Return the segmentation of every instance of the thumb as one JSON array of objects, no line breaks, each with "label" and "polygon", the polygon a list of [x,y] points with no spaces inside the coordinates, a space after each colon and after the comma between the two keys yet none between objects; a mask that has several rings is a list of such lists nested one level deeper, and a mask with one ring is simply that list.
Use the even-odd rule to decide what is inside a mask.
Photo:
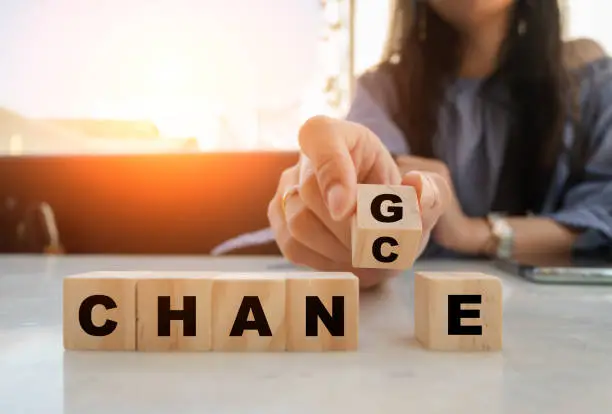
[{"label": "thumb", "polygon": [[402,184],[414,187],[417,193],[421,213],[423,229],[424,233],[431,231],[443,213],[447,205],[447,201],[448,197],[446,193],[448,186],[440,174],[418,171],[411,171],[403,176]]},{"label": "thumb", "polygon": [[303,155],[307,158],[319,185],[325,202],[332,218],[336,220],[342,220],[355,210],[358,177],[366,175],[360,169],[373,167],[363,165],[362,154],[368,154],[370,159],[380,159],[381,157],[371,156],[385,150],[382,144],[375,135],[366,128],[360,125],[323,116],[318,116],[310,119],[301,127],[299,134],[299,144]]}]

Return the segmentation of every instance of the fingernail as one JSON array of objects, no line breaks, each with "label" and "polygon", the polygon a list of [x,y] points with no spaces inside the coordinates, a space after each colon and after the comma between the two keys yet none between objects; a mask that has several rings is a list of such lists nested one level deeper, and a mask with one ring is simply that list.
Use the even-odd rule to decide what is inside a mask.
[{"label": "fingernail", "polygon": [[436,187],[430,177],[426,175],[421,175],[422,183],[421,203],[428,208],[432,208],[434,206],[436,198],[435,191]]},{"label": "fingernail", "polygon": [[345,192],[343,187],[339,184],[336,184],[331,187],[327,193],[327,202],[332,218],[336,219],[342,216],[345,211],[346,207]]}]

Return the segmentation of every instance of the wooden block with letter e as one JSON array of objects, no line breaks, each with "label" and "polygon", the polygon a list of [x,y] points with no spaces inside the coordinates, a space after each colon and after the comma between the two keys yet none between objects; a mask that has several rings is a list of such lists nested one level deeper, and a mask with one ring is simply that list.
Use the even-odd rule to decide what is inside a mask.
[{"label": "wooden block with letter e", "polygon": [[285,351],[286,343],[286,313],[285,309],[286,286],[285,275],[280,273],[222,273],[213,279],[212,292],[212,351],[240,351],[244,352],[261,351]]},{"label": "wooden block with letter e", "polygon": [[71,350],[99,350],[108,351],[115,350],[132,351],[136,349],[136,284],[138,279],[143,274],[130,272],[93,272],[65,277],[63,281],[63,330],[64,348]]},{"label": "wooden block with letter e", "polygon": [[359,303],[359,285],[357,277],[351,273],[334,273],[306,272],[287,274],[286,316],[287,324],[287,351],[345,351],[356,350],[358,345]]},{"label": "wooden block with letter e", "polygon": [[352,223],[352,265],[357,268],[372,268],[405,269],[412,267],[418,251],[422,235],[422,225],[419,205],[416,190],[410,186],[396,186],[365,184],[358,184],[357,210]]},{"label": "wooden block with letter e", "polygon": [[211,299],[212,283],[215,273],[201,272],[160,272],[149,278],[139,280],[137,286],[137,350],[142,351],[209,351],[211,347],[211,334],[212,314]]},{"label": "wooden block with letter e", "polygon": [[502,349],[502,318],[503,310],[502,283],[497,277],[481,273],[454,272],[416,272],[414,284],[414,309],[415,337],[426,349],[445,351],[496,351]]}]

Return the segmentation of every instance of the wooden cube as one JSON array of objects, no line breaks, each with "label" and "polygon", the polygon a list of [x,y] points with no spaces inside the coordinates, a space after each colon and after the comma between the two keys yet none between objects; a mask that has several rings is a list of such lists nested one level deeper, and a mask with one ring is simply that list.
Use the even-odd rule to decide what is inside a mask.
[{"label": "wooden cube", "polygon": [[359,285],[357,277],[351,273],[337,273],[301,272],[287,274],[286,318],[287,324],[287,351],[343,351],[356,350],[358,346],[359,302]]},{"label": "wooden cube", "polygon": [[357,203],[357,210],[352,222],[352,265],[356,268],[371,268],[404,269],[412,267],[419,250],[422,234],[422,223],[418,198],[414,187],[408,186],[396,186],[361,184],[358,186]]},{"label": "wooden cube", "polygon": [[65,277],[63,281],[63,337],[65,350],[102,350],[106,351],[117,350],[132,351],[136,349],[136,283],[142,273],[126,272],[93,272]]},{"label": "wooden cube", "polygon": [[211,303],[212,281],[215,273],[197,272],[161,272],[152,277],[139,280],[137,286],[137,351],[207,351],[211,350],[212,337],[211,333],[212,317],[212,307]]},{"label": "wooden cube", "polygon": [[284,351],[286,346],[285,291],[286,287],[284,274],[276,273],[256,273],[221,273],[213,280],[212,293],[212,347],[214,351],[240,351],[244,352],[263,351]]},{"label": "wooden cube", "polygon": [[496,351],[502,349],[502,322],[503,304],[502,285],[499,278],[486,274],[476,273],[417,272],[414,278],[414,319],[416,339],[427,349],[445,351]]}]

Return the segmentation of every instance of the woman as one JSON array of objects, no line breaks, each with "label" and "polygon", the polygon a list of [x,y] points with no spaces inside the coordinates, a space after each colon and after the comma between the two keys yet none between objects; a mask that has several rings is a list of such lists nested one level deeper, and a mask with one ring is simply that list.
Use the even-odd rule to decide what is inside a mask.
[{"label": "woman", "polygon": [[[395,182],[402,180],[429,195],[422,212],[431,230],[431,239],[422,255],[431,257],[452,256],[510,257],[527,253],[556,254],[579,250],[595,251],[612,245],[612,60],[591,40],[563,43],[558,0],[397,0],[389,46],[382,63],[359,79],[355,100],[346,120],[334,121],[318,118],[307,122],[300,132],[300,143],[305,156],[298,165],[284,174],[268,213],[276,243],[288,260],[322,270],[350,270],[360,276],[363,287],[375,286],[389,276],[388,272],[372,270],[366,272],[350,268],[349,216],[355,205],[350,203],[355,179]],[[343,182],[350,182],[341,203],[347,210],[333,219],[333,205],[324,203],[328,182],[320,178],[330,169],[345,177]],[[304,170],[313,170],[319,188],[312,184]],[[397,173],[391,171],[389,152],[394,154]],[[343,146],[330,149],[324,142],[344,142]],[[366,156],[353,148],[367,147]],[[355,171],[345,166],[352,160]],[[425,231],[424,246],[430,233]],[[373,163],[378,173],[371,173]]]}]

